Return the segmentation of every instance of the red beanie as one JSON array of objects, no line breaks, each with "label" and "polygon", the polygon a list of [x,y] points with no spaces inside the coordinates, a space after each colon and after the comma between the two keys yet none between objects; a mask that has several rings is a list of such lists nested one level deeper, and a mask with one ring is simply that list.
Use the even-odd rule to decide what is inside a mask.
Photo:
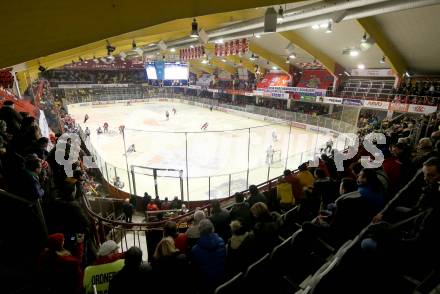
[{"label": "red beanie", "polygon": [[56,233],[48,236],[48,247],[49,249],[54,251],[62,249],[63,246],[64,236],[62,233]]}]

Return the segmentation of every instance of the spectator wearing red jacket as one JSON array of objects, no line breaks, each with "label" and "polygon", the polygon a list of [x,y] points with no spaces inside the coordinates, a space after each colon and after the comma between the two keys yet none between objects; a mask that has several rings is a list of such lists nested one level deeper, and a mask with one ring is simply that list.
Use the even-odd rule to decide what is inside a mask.
[{"label": "spectator wearing red jacket", "polygon": [[48,293],[56,293],[77,294],[82,293],[82,288],[83,272],[81,266],[83,251],[83,236],[79,234],[74,252],[70,252],[64,248],[64,235],[61,233],[57,233],[48,236],[48,247],[45,252],[44,251],[40,257],[40,266],[42,277],[42,281]]}]

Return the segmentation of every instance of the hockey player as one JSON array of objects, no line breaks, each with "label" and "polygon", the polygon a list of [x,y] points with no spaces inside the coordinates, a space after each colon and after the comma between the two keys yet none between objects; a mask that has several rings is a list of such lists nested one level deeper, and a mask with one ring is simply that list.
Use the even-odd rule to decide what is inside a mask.
[{"label": "hockey player", "polygon": [[135,147],[135,145],[133,144],[131,145],[130,145],[127,151],[127,153],[129,153],[136,152]]},{"label": "hockey player", "polygon": [[109,126],[107,122],[105,122],[103,126],[104,130],[104,133],[107,133],[108,132],[108,128]]},{"label": "hockey player", "polygon": [[119,134],[122,134],[124,132],[125,126],[124,125],[120,125],[118,129],[119,129]]},{"label": "hockey player", "polygon": [[169,114],[168,109],[165,114],[166,116],[166,120],[169,120]]},{"label": "hockey player", "polygon": [[326,142],[326,146],[324,150],[324,152],[328,154],[332,152],[333,146],[333,141],[331,138],[330,140]]},{"label": "hockey player", "polygon": [[277,136],[277,134],[275,130],[273,130],[272,133],[272,138],[273,142],[277,142],[278,141]]},{"label": "hockey player", "polygon": [[100,126],[97,130],[97,133],[98,135],[103,133],[102,129]]},{"label": "hockey player", "polygon": [[88,114],[85,114],[84,121],[84,125],[86,122],[89,118]]},{"label": "hockey player", "polygon": [[202,125],[201,130],[206,130],[208,126],[208,122],[206,122]]},{"label": "hockey player", "polygon": [[211,112],[213,110],[213,106],[211,104],[210,109]]},{"label": "hockey player", "polygon": [[172,111],[174,115],[176,115],[176,111],[177,112],[175,108],[173,108]]},{"label": "hockey player", "polygon": [[266,156],[266,163],[269,165],[273,163],[273,157],[274,153],[273,146],[271,145],[269,145],[268,149],[267,147]]},{"label": "hockey player", "polygon": [[88,127],[87,126],[84,132],[86,137],[87,138],[85,139],[90,138],[90,131]]}]

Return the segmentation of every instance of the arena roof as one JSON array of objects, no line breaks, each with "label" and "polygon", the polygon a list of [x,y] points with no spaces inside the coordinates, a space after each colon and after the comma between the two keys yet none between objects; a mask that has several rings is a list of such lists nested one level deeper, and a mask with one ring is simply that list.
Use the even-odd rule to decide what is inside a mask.
[{"label": "arena roof", "polygon": [[[6,29],[0,31],[0,68],[25,62],[27,70],[35,73],[40,64],[47,68],[55,68],[82,58],[89,59],[106,55],[106,39],[116,48],[115,54],[130,50],[133,40],[148,53],[154,52],[154,45],[161,41],[167,43],[188,37],[193,17],[197,17],[198,26],[209,33],[223,29],[235,32],[229,36],[242,34],[251,38],[251,52],[258,52],[260,66],[269,68],[275,66],[286,69],[286,58],[293,53],[298,57],[289,61],[299,67],[321,65],[333,73],[342,69],[349,70],[363,64],[367,68],[393,68],[398,75],[408,71],[425,74],[440,72],[440,36],[438,32],[440,9],[440,0],[399,0],[303,1],[282,5],[288,18],[275,33],[261,33],[261,38],[255,38],[256,28],[248,23],[262,18],[269,4],[277,10],[279,1],[258,0],[220,1],[203,2],[194,0],[185,2],[172,0],[155,2],[147,1],[79,1],[71,2],[47,0],[28,3],[24,6],[20,1],[2,2],[2,11],[10,12],[2,15]],[[239,60],[232,57],[225,60],[212,62],[211,68],[241,66],[251,69],[250,53]],[[325,33],[325,28],[314,30],[312,24],[325,26],[332,19],[332,33]],[[305,12],[315,16],[301,19]],[[350,51],[359,51],[359,56],[351,56]],[[342,8],[332,13],[328,12],[337,6]],[[194,66],[204,70],[202,65],[193,62]],[[366,32],[367,42],[360,42]]]}]

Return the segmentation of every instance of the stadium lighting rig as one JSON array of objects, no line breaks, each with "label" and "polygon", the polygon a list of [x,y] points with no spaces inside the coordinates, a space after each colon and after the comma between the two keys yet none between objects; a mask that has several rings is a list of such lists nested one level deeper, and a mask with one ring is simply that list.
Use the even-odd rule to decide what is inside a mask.
[{"label": "stadium lighting rig", "polygon": [[191,27],[191,32],[190,37],[193,38],[199,38],[198,25],[198,24],[195,18],[194,17]]}]

